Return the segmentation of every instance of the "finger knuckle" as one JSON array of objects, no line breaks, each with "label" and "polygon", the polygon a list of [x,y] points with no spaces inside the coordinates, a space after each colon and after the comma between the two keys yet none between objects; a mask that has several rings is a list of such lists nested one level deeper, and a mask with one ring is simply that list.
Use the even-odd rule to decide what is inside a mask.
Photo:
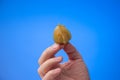
[{"label": "finger knuckle", "polygon": [[41,71],[39,67],[37,71],[39,73],[41,73]]},{"label": "finger knuckle", "polygon": [[38,69],[38,73],[42,78],[43,74],[43,73],[40,67]]},{"label": "finger knuckle", "polygon": [[41,64],[41,60],[39,58],[38,62],[39,66]]}]

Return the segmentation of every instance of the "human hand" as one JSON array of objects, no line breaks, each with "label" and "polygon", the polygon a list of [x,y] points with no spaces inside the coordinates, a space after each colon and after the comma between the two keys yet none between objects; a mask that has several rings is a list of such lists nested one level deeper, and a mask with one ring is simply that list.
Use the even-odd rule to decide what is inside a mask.
[{"label": "human hand", "polygon": [[[54,43],[56,44],[54,44],[45,50],[38,61],[38,62],[40,65],[39,69],[38,67],[38,72],[42,79],[43,80],[90,80],[89,77],[88,71],[85,64],[84,63],[82,59],[82,58],[79,53],[72,44],[68,43],[68,44],[64,46],[65,45],[61,45]],[[55,57],[55,54],[61,49],[63,48],[64,50],[67,54],[69,58],[68,62],[64,63],[59,63],[62,61],[62,57],[61,56],[59,57]]]}]

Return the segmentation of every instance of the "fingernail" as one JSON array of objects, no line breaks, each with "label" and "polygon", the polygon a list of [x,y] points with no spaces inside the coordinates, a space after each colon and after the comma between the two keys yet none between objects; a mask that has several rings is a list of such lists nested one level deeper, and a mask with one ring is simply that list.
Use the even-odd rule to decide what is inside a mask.
[{"label": "fingernail", "polygon": [[59,61],[61,60],[61,57],[57,57],[56,60]]},{"label": "fingernail", "polygon": [[56,49],[59,45],[55,43],[52,47],[54,48],[52,49]]}]

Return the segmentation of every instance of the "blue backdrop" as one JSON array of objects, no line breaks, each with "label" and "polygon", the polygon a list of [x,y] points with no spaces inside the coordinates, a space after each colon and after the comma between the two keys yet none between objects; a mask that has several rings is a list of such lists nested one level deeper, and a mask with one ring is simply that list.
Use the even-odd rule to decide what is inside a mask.
[{"label": "blue backdrop", "polygon": [[[71,31],[72,35],[72,39],[70,42],[76,47],[83,57],[84,60],[89,70],[91,80],[120,80],[120,61],[119,63],[120,51],[119,31],[120,23],[120,1],[118,0],[62,0],[58,1],[54,0],[43,0],[45,1],[37,0],[0,0],[0,80],[41,80],[37,72],[37,68],[39,67],[38,63],[38,59],[44,49],[53,44],[53,31],[56,25],[60,23],[64,25]],[[64,57],[64,61],[63,62],[67,61],[67,57],[63,50],[61,50],[56,56],[62,55]]]}]

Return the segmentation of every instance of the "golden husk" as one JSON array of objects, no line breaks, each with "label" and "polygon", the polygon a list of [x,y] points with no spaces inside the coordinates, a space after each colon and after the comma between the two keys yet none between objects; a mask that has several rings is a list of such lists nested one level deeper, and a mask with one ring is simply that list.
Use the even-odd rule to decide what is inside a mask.
[{"label": "golden husk", "polygon": [[59,25],[55,28],[54,33],[54,41],[59,44],[67,44],[71,38],[71,33],[64,27],[66,26],[60,25]]}]

